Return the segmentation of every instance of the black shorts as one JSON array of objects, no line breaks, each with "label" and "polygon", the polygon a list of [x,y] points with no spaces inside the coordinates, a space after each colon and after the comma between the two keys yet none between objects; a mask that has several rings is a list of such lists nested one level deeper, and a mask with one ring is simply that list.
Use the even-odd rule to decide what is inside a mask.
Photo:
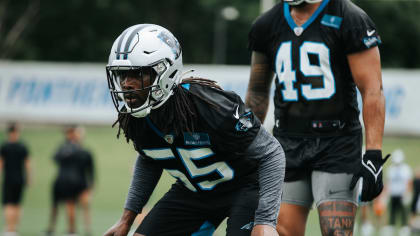
[{"label": "black shorts", "polygon": [[24,185],[23,181],[22,183],[11,183],[5,182],[3,183],[2,196],[2,203],[3,205],[8,204],[16,204],[14,205],[20,204],[20,203],[22,199]]},{"label": "black shorts", "polygon": [[286,160],[286,169],[285,182],[300,180],[311,174],[313,170],[321,171],[331,173],[346,173],[351,174],[355,173],[360,164],[362,153],[362,145],[363,139],[361,131],[356,131],[339,136],[317,137],[278,136],[276,137],[281,144],[285,152]]},{"label": "black shorts", "polygon": [[147,215],[138,228],[136,232],[148,236],[168,236],[199,235],[203,236],[212,234],[221,222],[228,216],[226,235],[241,236],[249,236],[252,230],[255,212],[258,204],[258,186],[254,184],[242,188],[230,193],[225,193],[217,195],[213,194],[200,194],[194,193],[184,187],[174,184],[170,190],[165,194]]},{"label": "black shorts", "polygon": [[83,183],[85,182],[77,181],[68,181],[61,179],[57,179],[54,183],[52,192],[53,204],[57,204],[57,203],[62,201],[73,200],[75,201],[86,188],[86,184]]}]

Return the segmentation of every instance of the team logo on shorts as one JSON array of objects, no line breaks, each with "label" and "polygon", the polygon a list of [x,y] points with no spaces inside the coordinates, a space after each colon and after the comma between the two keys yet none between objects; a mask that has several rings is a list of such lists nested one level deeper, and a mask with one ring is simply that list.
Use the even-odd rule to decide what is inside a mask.
[{"label": "team logo on shorts", "polygon": [[167,135],[166,135],[163,137],[166,142],[170,144],[173,144],[174,140],[174,135],[169,134]]}]

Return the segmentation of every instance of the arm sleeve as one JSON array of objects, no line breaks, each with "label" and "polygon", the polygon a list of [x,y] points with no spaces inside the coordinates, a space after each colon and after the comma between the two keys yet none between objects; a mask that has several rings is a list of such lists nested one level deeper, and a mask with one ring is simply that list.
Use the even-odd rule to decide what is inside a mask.
[{"label": "arm sleeve", "polygon": [[162,168],[156,166],[152,163],[140,155],[137,159],[134,169],[134,173],[125,204],[125,209],[138,213],[140,213],[145,205],[149,199],[157,184],[162,174]]},{"label": "arm sleeve", "polygon": [[254,224],[260,224],[269,225],[276,227],[277,218],[279,211],[285,173],[286,162],[284,152],[279,142],[270,134],[266,131],[264,127],[261,127],[257,136],[247,150],[247,156],[259,160],[258,172],[260,189],[259,192],[259,202],[257,210],[256,209]]}]

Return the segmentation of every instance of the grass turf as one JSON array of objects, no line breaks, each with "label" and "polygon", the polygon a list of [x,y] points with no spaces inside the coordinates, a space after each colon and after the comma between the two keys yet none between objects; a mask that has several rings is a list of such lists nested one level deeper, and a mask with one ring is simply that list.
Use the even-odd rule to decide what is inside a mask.
[{"label": "grass turf", "polygon": [[[131,177],[136,154],[131,144],[127,144],[124,138],[116,139],[116,129],[100,126],[91,126],[86,128],[85,146],[93,152],[96,166],[96,182],[91,207],[93,236],[100,235],[118,220],[121,214]],[[23,213],[19,229],[22,236],[39,236],[46,229],[50,210],[51,188],[57,169],[52,160],[53,155],[57,147],[63,140],[62,128],[57,126],[25,126],[22,132],[22,138],[27,144],[31,151],[31,157],[34,174],[33,184],[26,189],[23,205]],[[420,151],[420,138],[385,137],[383,152],[388,154],[397,148],[402,148],[405,152],[407,162],[414,168],[420,164],[417,156]],[[174,181],[165,173],[147,206],[149,209],[163,195]],[[320,235],[317,213],[315,209],[310,213],[307,225],[307,235],[316,236]],[[65,234],[67,226],[63,207],[61,207],[57,227],[57,235]],[[83,235],[84,230],[80,208],[77,217],[77,230]],[[216,232],[217,236],[224,235],[225,222]],[[0,132],[0,142],[5,141],[5,133]],[[4,228],[4,216],[0,220],[0,229]]]}]

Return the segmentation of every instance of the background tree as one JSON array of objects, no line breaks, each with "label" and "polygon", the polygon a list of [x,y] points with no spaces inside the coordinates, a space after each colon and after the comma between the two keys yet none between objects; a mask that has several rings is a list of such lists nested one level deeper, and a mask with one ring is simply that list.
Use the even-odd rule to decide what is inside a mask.
[{"label": "background tree", "polygon": [[[249,64],[250,53],[247,49],[248,33],[252,23],[260,13],[260,2],[253,0],[140,0],[77,0],[67,1],[45,0],[0,0],[0,57],[17,60],[66,61],[83,62],[99,62],[106,63],[111,45],[117,36],[128,26],[141,23],[149,23],[160,24],[172,31],[180,41],[184,51],[184,62],[189,63],[213,63],[215,51],[219,50],[222,46],[215,43],[216,34],[222,35],[226,40],[225,58],[223,62],[227,64]],[[411,68],[420,67],[420,22],[417,18],[420,14],[420,1],[353,0],[360,6],[373,18],[376,23],[383,42],[381,46],[382,61],[384,67],[400,67]],[[235,20],[224,22],[225,30],[223,34],[217,31],[216,23],[222,9],[228,6],[238,9],[239,15]]]},{"label": "background tree", "polygon": [[14,58],[17,48],[24,46],[25,42],[24,43],[23,37],[24,33],[28,31],[35,26],[38,18],[40,6],[40,0],[29,0],[25,2],[19,1],[1,0],[0,3],[0,58]]}]

